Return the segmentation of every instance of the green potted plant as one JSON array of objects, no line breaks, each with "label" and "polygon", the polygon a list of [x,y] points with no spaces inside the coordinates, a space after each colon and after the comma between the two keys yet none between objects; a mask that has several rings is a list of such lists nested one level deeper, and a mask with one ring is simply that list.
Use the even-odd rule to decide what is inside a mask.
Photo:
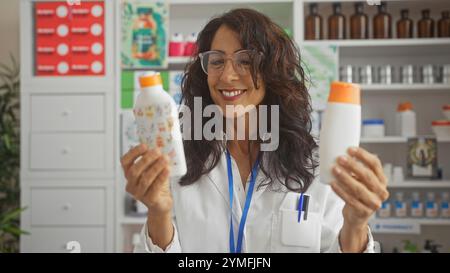
[{"label": "green potted plant", "polygon": [[0,252],[18,252],[20,235],[27,232],[20,229],[20,213],[24,210],[20,208],[20,186],[19,179],[20,157],[20,90],[20,69],[15,59],[11,54],[11,66],[0,63]]}]

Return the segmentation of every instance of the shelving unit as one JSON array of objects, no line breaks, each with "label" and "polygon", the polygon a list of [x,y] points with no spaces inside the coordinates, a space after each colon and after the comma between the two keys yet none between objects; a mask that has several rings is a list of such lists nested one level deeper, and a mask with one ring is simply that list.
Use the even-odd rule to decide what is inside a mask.
[{"label": "shelving unit", "polygon": [[[395,166],[400,166],[406,170],[407,138],[393,136],[395,132],[395,114],[398,102],[411,101],[417,116],[417,134],[432,136],[431,121],[444,118],[441,109],[442,105],[450,102],[450,84],[399,84],[399,66],[410,64],[416,66],[427,64],[441,65],[450,63],[450,38],[412,39],[325,40],[315,41],[303,39],[304,33],[302,28],[297,28],[296,41],[300,46],[319,47],[335,46],[338,57],[338,66],[350,65],[355,66],[371,65],[375,67],[385,65],[392,65],[394,69],[393,84],[362,84],[362,119],[370,118],[385,119],[387,137],[379,138],[361,138],[361,146],[378,155],[383,163],[391,163]],[[371,227],[376,239],[382,243],[387,251],[391,250],[395,243],[396,239],[392,234],[403,236],[413,235],[421,244],[426,239],[433,239],[444,245],[445,252],[450,249],[450,236],[448,232],[450,224],[450,219],[413,219],[409,218],[399,219],[392,218],[386,219],[376,219],[371,219],[371,224],[378,224],[380,228]],[[406,180],[401,183],[388,184],[392,200],[396,199],[393,192],[398,191],[410,192],[415,191],[450,191],[450,152],[449,141],[445,140],[438,141],[438,165],[443,168],[443,181],[416,181]],[[415,27],[417,20],[421,17],[420,10],[427,8],[431,9],[431,17],[440,19],[440,11],[448,9],[448,1],[438,0],[427,1],[409,0],[393,0],[388,2],[388,12],[392,15],[393,31],[393,37],[396,37],[395,24],[399,18],[401,9],[408,8]],[[327,38],[327,18],[332,12],[332,0],[303,0],[297,11],[301,15],[295,23],[302,24],[305,17],[309,12],[308,7],[309,3],[319,3],[318,9],[324,23],[324,38]],[[367,2],[360,0],[341,0],[343,13],[347,18],[347,33],[349,33],[349,16],[354,13],[353,2]],[[372,36],[372,18],[377,11],[376,7],[364,5],[365,12],[369,17],[369,35]]]},{"label": "shelving unit", "polygon": [[438,188],[441,189],[445,189],[450,188],[450,180],[428,180],[430,181],[422,180],[413,181],[411,180],[407,180],[405,181],[396,183],[392,183],[388,184],[388,188],[404,188],[425,189],[434,189]]}]

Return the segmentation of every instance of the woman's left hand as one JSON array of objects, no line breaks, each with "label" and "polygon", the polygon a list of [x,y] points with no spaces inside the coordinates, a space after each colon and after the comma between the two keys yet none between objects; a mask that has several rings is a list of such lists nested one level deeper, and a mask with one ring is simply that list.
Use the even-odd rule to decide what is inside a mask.
[{"label": "woman's left hand", "polygon": [[333,169],[333,173],[336,179],[331,184],[332,189],[346,202],[343,210],[344,222],[344,227],[350,227],[355,230],[367,229],[369,219],[381,206],[382,202],[386,200],[389,196],[387,189],[387,180],[384,174],[381,162],[378,157],[362,148],[353,147],[348,150],[349,156],[342,156],[338,158],[337,164]]}]

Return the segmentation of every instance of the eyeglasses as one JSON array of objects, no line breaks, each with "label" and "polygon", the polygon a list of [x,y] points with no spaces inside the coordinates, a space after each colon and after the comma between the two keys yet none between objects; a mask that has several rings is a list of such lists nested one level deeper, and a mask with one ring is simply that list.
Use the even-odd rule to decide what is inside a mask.
[{"label": "eyeglasses", "polygon": [[213,76],[217,76],[222,74],[226,63],[226,60],[230,59],[232,63],[234,69],[239,75],[244,76],[249,74],[251,67],[257,65],[261,61],[262,53],[258,52],[254,50],[242,50],[234,53],[232,57],[228,57],[225,53],[218,51],[208,51],[200,53],[199,54],[203,71],[208,75]]}]

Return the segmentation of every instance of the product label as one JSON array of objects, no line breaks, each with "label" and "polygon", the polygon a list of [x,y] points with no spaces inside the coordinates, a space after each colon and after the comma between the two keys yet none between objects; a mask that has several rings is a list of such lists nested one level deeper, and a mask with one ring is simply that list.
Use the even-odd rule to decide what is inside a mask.
[{"label": "product label", "polygon": [[175,134],[179,128],[178,121],[176,117],[176,111],[172,111],[171,103],[164,103],[166,104],[146,106],[141,108],[136,107],[133,111],[136,119],[137,131],[139,142],[147,144],[150,149],[159,148],[163,154],[168,155],[171,160],[174,173],[182,164],[180,160],[184,160],[184,156],[180,154],[181,151],[177,151],[177,147],[182,147],[181,145],[182,140],[180,134]]},{"label": "product label", "polygon": [[434,202],[427,202],[426,205],[426,216],[432,218],[434,218],[438,216],[438,208],[436,203]]},{"label": "product label", "polygon": [[391,207],[389,203],[387,202],[383,202],[381,207],[378,211],[378,216],[381,218],[386,218],[391,217]]},{"label": "product label", "polygon": [[447,202],[442,202],[441,205],[441,217],[446,218],[450,218],[450,212],[449,203]]},{"label": "product label", "polygon": [[424,213],[423,208],[423,204],[421,202],[417,201],[413,201],[411,205],[411,216],[416,217],[423,217]]},{"label": "product label", "polygon": [[406,217],[406,204],[403,202],[396,201],[395,204],[395,213],[396,217]]}]

